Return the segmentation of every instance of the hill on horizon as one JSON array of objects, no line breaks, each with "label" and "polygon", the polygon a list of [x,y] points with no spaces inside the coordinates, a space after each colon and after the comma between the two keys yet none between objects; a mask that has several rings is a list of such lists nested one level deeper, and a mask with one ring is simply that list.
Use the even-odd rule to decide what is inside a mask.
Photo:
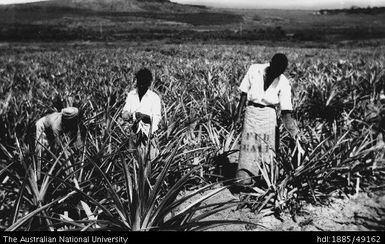
[{"label": "hill on horizon", "polygon": [[176,35],[183,37],[187,31],[195,35],[196,28],[215,26],[223,26],[242,23],[243,19],[241,15],[197,5],[187,5],[170,2],[169,0],[51,0],[47,1],[20,4],[6,5],[0,6],[0,41],[34,41],[38,40],[45,41],[88,40],[125,40],[171,38]]},{"label": "hill on horizon", "polygon": [[383,27],[385,23],[385,13],[371,14],[360,13],[354,14],[339,13],[323,15],[313,11],[299,10],[250,9],[218,9],[195,5],[185,5],[172,2],[168,0],[51,0],[48,1],[0,6],[0,41],[74,41],[78,40],[99,41],[121,41],[166,40],[171,42],[198,41],[233,41],[237,42],[248,41],[284,41],[299,42],[306,41],[324,43],[332,41],[385,38],[385,31]]},{"label": "hill on horizon", "polygon": [[46,1],[18,4],[13,4],[0,6],[0,9],[12,11],[25,10],[43,10],[57,8],[79,10],[87,10],[99,12],[145,12],[149,11],[154,12],[200,12],[208,9],[207,7],[198,5],[187,5],[175,3],[168,0],[50,0]]}]

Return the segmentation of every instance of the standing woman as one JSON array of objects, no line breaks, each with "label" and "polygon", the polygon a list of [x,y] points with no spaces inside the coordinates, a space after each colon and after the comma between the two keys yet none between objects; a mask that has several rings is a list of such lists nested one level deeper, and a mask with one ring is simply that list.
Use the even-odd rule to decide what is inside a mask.
[{"label": "standing woman", "polygon": [[296,140],[299,131],[291,115],[292,110],[291,91],[291,86],[289,81],[283,74],[288,65],[288,58],[283,54],[277,52],[269,63],[261,64],[252,64],[246,74],[240,85],[241,96],[237,111],[235,118],[235,123],[239,120],[243,107],[247,104],[246,109],[243,127],[238,168],[236,175],[240,185],[251,185],[252,181],[251,177],[260,175],[258,165],[262,166],[261,163],[272,164],[275,153],[278,140],[276,133],[277,119],[276,106],[279,105],[281,112],[282,120],[286,129],[290,132],[291,136]]},{"label": "standing woman", "polygon": [[135,74],[136,84],[136,89],[134,89],[128,93],[122,112],[122,118],[131,123],[131,136],[136,138],[134,140],[134,147],[144,151],[147,146],[147,142],[150,137],[150,144],[151,142],[149,157],[152,160],[158,155],[158,146],[156,140],[153,135],[157,131],[161,117],[161,99],[158,94],[149,89],[153,79],[151,71],[146,68],[142,68]]}]

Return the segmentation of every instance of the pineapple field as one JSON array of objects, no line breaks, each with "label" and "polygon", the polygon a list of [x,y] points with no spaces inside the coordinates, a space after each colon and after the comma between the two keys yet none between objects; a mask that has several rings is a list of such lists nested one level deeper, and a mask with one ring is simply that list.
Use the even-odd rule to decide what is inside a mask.
[{"label": "pineapple field", "polygon": [[[102,45],[82,44],[73,45],[57,43],[53,45],[35,44],[0,46],[0,231],[30,230],[75,231],[108,230],[173,230],[188,231],[209,230],[384,230],[385,143],[377,136],[383,115],[380,95],[385,86],[385,46],[314,48],[253,45],[173,44],[139,43]],[[232,194],[242,123],[232,123],[240,95],[238,87],[251,63],[268,62],[276,52],[286,53],[290,65],[284,74],[292,81],[294,114],[301,131],[301,145],[305,152],[300,153],[286,130],[280,125],[280,147],[276,154],[275,164],[261,167],[262,181],[249,192]],[[121,114],[127,92],[135,87],[134,73],[142,67],[147,67],[153,72],[154,80],[151,88],[162,97],[162,118],[157,136],[161,153],[151,162],[143,153],[129,149],[130,134]],[[42,159],[41,180],[36,177],[37,158],[30,135],[36,120],[55,110],[53,102],[57,93],[66,98],[68,103],[80,107],[85,141],[79,148],[64,144],[58,155],[46,149]],[[333,216],[346,223],[327,223],[317,220],[325,216]],[[345,210],[345,214],[353,217],[339,218],[338,209],[353,207]],[[147,168],[151,168],[150,175],[145,174]]]}]

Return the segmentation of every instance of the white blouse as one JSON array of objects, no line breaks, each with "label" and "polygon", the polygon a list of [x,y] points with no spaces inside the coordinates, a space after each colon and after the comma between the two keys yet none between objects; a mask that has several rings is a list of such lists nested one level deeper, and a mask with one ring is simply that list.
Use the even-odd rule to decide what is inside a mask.
[{"label": "white blouse", "polygon": [[[158,125],[161,119],[161,100],[159,96],[154,92],[148,89],[146,93],[139,102],[139,96],[136,88],[128,93],[126,100],[125,105],[122,112],[128,111],[130,115],[133,115],[133,119],[136,120],[135,113],[138,112],[145,114],[151,117],[152,123],[152,134],[158,129]],[[144,133],[148,134],[150,126],[148,124],[140,123],[139,126],[142,127]]]},{"label": "white blouse", "polygon": [[282,74],[273,81],[266,91],[264,89],[264,81],[265,69],[269,66],[269,62],[265,64],[252,64],[247,72],[240,85],[239,89],[247,94],[247,100],[264,105],[273,105],[275,106],[279,104],[281,110],[293,110],[291,99],[291,86],[289,80]]}]

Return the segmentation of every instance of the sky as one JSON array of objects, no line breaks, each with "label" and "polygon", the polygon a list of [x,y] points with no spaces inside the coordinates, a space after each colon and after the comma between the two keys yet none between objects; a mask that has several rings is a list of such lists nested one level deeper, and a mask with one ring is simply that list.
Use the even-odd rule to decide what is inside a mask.
[{"label": "sky", "polygon": [[22,3],[31,2],[42,1],[40,0],[0,0],[0,4],[7,4]]},{"label": "sky", "polygon": [[216,7],[243,8],[269,8],[292,9],[309,9],[332,8],[349,8],[352,6],[366,7],[369,6],[373,7],[376,6],[385,6],[385,0],[270,0],[266,1],[248,0],[171,0],[174,2],[189,4],[198,4],[211,6]]},{"label": "sky", "polygon": [[[173,2],[189,4],[197,4],[210,6],[217,7],[240,8],[269,8],[292,9],[309,9],[332,8],[349,8],[352,6],[358,6],[363,7],[372,6],[385,6],[385,0],[270,0],[266,1],[248,0],[170,0]],[[43,1],[41,0],[0,0],[0,4],[6,4],[21,3],[37,1]]]}]

